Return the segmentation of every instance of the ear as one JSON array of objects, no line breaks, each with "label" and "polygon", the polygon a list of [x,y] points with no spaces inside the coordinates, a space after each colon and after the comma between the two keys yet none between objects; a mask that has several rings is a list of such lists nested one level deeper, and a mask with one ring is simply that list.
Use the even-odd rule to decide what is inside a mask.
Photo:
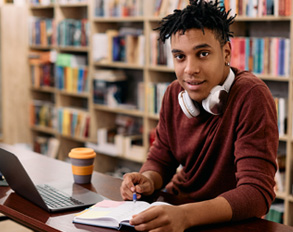
[{"label": "ear", "polygon": [[222,49],[224,57],[225,62],[226,62],[230,63],[231,59],[231,45],[230,41],[227,41],[225,45],[224,45]]}]

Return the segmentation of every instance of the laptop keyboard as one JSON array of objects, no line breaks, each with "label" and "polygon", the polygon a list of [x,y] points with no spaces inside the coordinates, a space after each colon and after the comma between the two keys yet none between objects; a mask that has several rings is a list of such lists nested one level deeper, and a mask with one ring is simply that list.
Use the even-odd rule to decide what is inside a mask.
[{"label": "laptop keyboard", "polygon": [[47,185],[36,185],[37,189],[44,200],[48,207],[53,208],[61,208],[74,205],[83,205],[83,203],[78,200],[73,198],[69,195],[51,186]]}]

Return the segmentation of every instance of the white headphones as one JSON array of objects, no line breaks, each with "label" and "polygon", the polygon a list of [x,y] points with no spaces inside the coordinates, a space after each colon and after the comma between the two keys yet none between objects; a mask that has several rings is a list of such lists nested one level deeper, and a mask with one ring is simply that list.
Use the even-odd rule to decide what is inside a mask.
[{"label": "white headphones", "polygon": [[[202,101],[202,105],[205,110],[209,113],[214,115],[218,115],[223,113],[223,110],[227,100],[229,91],[234,81],[235,77],[235,75],[231,69],[228,75],[228,76],[222,86],[218,85],[213,88],[210,93],[208,97]],[[192,118],[197,116],[200,114],[200,110],[197,102],[193,101],[189,96],[185,89],[184,91],[179,92],[178,98],[180,106],[184,113],[188,118]]]}]

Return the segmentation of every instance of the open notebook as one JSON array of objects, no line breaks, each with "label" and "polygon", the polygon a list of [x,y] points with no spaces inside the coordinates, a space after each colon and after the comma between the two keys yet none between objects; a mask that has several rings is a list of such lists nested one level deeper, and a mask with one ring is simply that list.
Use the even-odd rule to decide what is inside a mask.
[{"label": "open notebook", "polygon": [[129,221],[132,217],[132,216],[141,212],[152,206],[156,205],[169,204],[164,202],[155,202],[151,204],[147,202],[141,201],[131,202],[133,201],[122,201],[104,200],[81,212],[76,215],[73,220],[74,223],[78,223],[90,225],[103,227],[112,228],[119,230],[123,226],[130,226]]},{"label": "open notebook", "polygon": [[75,184],[67,182],[63,182],[59,180],[54,183],[47,184],[35,185],[34,184],[18,158],[12,153],[0,148],[0,170],[5,178],[10,187],[18,194],[35,204],[49,212],[57,212],[65,210],[71,210],[92,205],[107,198],[94,192]]}]

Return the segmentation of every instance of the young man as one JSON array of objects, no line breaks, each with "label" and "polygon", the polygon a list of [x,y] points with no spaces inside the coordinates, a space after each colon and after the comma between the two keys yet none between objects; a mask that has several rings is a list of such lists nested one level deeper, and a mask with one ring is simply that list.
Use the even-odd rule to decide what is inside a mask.
[{"label": "young man", "polygon": [[[149,152],[147,160],[142,167],[139,173],[129,173],[125,175],[121,188],[121,194],[124,200],[132,199],[133,191],[137,193],[138,200],[142,195],[151,195],[155,190],[165,188],[169,192],[180,196],[194,199],[194,203],[177,206],[156,206],[134,216],[131,222],[138,231],[182,231],[192,226],[263,216],[268,210],[275,197],[274,190],[274,177],[276,170],[276,156],[278,144],[278,134],[276,108],[270,92],[266,85],[251,73],[230,67],[231,50],[229,25],[235,20],[225,10],[216,3],[194,0],[184,10],[178,10],[163,19],[160,28],[160,38],[163,42],[170,37],[175,71],[177,79],[171,83],[166,92],[163,100],[159,123],[156,129],[156,139]],[[183,168],[176,174],[176,169],[181,164]]]}]

